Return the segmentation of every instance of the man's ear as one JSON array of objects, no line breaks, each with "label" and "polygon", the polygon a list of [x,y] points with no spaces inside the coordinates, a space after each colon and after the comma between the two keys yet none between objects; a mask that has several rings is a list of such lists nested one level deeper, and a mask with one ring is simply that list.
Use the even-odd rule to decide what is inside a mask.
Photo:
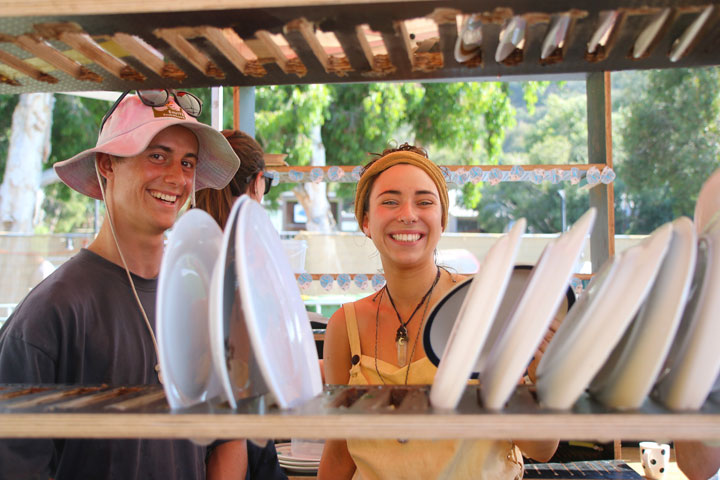
[{"label": "man's ear", "polygon": [[101,176],[107,179],[113,172],[113,163],[112,158],[109,154],[100,152],[96,154],[96,161],[98,170]]}]

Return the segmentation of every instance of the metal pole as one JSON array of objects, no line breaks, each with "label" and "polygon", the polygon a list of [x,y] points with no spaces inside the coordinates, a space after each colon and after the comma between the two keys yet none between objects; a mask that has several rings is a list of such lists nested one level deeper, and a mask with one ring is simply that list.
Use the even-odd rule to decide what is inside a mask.
[{"label": "metal pole", "polygon": [[255,87],[238,87],[238,109],[237,113],[238,117],[237,121],[238,129],[246,133],[254,138],[255,136]]},{"label": "metal pole", "polygon": [[211,87],[211,125],[214,129],[219,130],[223,130],[223,96],[222,85],[217,87]]},{"label": "metal pole", "polygon": [[567,230],[566,204],[566,196],[565,191],[561,189],[557,192],[561,199],[561,214],[562,218],[561,223],[561,231],[564,232]]}]

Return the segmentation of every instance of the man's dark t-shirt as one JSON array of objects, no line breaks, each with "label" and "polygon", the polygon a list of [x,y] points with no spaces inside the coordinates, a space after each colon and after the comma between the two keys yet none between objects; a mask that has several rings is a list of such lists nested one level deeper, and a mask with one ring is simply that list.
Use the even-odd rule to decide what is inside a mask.
[{"label": "man's dark t-shirt", "polygon": [[[32,290],[18,306],[0,331],[0,383],[115,385],[157,384],[156,355],[151,338],[134,297],[124,269],[87,250],[83,249]],[[51,476],[57,480],[89,478],[98,479],[201,479],[205,477],[204,449],[184,440],[124,440],[68,439],[64,440],[0,440],[0,479],[47,479]],[[138,295],[154,329],[155,305],[157,281],[132,276]]]}]

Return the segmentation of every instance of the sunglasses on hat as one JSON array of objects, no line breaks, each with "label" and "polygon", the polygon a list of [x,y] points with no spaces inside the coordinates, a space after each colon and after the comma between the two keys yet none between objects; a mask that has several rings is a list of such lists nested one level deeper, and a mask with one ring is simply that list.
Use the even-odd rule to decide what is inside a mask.
[{"label": "sunglasses on hat", "polygon": [[[263,171],[264,172],[259,172],[262,176],[264,178],[265,184],[265,188],[263,194],[266,195],[268,194],[271,188],[273,179],[273,176],[268,173]],[[250,184],[253,179],[257,174],[252,174],[246,178],[246,184]]]},{"label": "sunglasses on hat", "polygon": [[[171,95],[175,100],[176,104],[181,108],[189,115],[196,118],[202,113],[202,102],[198,97],[191,93],[186,91],[179,91],[172,89],[153,89],[151,90],[136,90],[137,95],[144,105],[152,107],[161,107],[166,105],[170,101]],[[120,103],[132,90],[126,90],[116,101],[102,119],[100,130],[101,132],[106,122]]]}]

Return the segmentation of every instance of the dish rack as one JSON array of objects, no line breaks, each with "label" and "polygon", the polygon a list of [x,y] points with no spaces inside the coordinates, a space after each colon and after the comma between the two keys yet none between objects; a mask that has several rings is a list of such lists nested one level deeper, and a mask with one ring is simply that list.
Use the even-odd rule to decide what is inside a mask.
[{"label": "dish rack", "polygon": [[161,438],[226,439],[248,437],[275,438],[447,438],[506,438],[582,440],[590,438],[605,441],[616,439],[634,440],[649,438],[673,440],[686,439],[707,440],[720,438],[720,403],[711,397],[698,412],[672,412],[649,399],[639,410],[627,411],[609,410],[584,394],[570,411],[551,411],[538,406],[533,386],[518,386],[505,409],[496,413],[480,406],[479,387],[468,385],[457,408],[447,411],[432,408],[428,402],[429,386],[326,386],[323,393],[295,409],[281,411],[269,396],[260,396],[239,401],[237,410],[233,410],[226,404],[204,403],[188,409],[170,411],[161,385],[118,386],[0,385],[0,438]]}]

